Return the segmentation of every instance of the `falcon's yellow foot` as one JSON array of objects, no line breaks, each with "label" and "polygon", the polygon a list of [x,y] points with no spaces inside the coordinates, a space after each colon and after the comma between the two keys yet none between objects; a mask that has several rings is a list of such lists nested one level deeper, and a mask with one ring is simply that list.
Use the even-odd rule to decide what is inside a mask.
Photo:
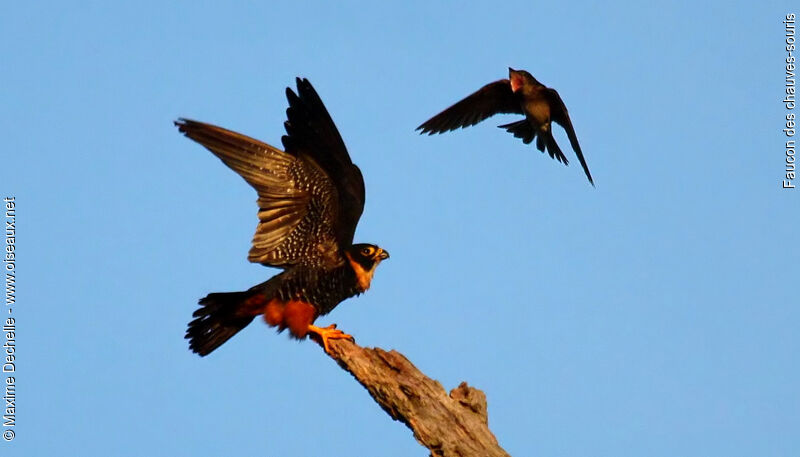
[{"label": "falcon's yellow foot", "polygon": [[353,336],[345,333],[340,330],[336,329],[336,324],[332,324],[323,328],[312,325],[309,325],[308,330],[312,339],[313,339],[323,347],[326,353],[330,354],[330,350],[328,340],[333,339],[348,339],[354,342]]}]

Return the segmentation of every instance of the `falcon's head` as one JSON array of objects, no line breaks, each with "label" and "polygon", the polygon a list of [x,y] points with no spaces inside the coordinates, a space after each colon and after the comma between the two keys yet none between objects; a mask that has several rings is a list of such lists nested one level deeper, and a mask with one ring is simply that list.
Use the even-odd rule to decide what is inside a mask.
[{"label": "falcon's head", "polygon": [[376,245],[362,243],[353,245],[345,252],[348,260],[356,275],[359,287],[363,292],[369,288],[372,277],[377,266],[384,260],[389,259],[389,253]]}]

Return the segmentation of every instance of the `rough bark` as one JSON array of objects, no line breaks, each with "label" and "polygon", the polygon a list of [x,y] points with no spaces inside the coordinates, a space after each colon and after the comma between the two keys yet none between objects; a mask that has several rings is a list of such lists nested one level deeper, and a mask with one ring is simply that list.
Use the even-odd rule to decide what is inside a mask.
[{"label": "rough bark", "polygon": [[378,348],[364,348],[346,340],[332,340],[330,344],[331,356],[341,367],[355,377],[367,390],[376,402],[394,419],[402,422],[411,429],[417,441],[430,450],[431,456],[454,457],[510,457],[500,446],[488,426],[487,400],[484,393],[463,382],[448,394],[439,382],[428,377],[414,366],[406,357],[394,350],[388,352]]}]

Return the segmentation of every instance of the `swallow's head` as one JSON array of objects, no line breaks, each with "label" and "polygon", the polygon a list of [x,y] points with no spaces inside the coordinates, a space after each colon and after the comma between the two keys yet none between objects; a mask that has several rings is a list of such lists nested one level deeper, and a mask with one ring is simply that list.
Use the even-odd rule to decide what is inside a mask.
[{"label": "swallow's head", "polygon": [[517,92],[521,89],[525,87],[532,87],[538,84],[538,81],[528,72],[524,70],[516,70],[510,67],[509,68],[509,79],[512,90],[512,92]]}]

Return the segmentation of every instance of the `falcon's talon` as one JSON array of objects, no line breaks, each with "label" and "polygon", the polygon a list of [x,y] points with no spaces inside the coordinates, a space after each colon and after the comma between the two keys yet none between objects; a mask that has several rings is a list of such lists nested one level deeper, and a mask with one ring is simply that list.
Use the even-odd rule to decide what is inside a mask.
[{"label": "falcon's talon", "polygon": [[330,348],[327,340],[336,339],[347,339],[353,342],[355,341],[352,335],[347,334],[340,330],[336,329],[336,324],[332,324],[323,328],[312,325],[309,325],[308,332],[312,334],[311,337],[322,346],[327,354],[330,354]]}]

